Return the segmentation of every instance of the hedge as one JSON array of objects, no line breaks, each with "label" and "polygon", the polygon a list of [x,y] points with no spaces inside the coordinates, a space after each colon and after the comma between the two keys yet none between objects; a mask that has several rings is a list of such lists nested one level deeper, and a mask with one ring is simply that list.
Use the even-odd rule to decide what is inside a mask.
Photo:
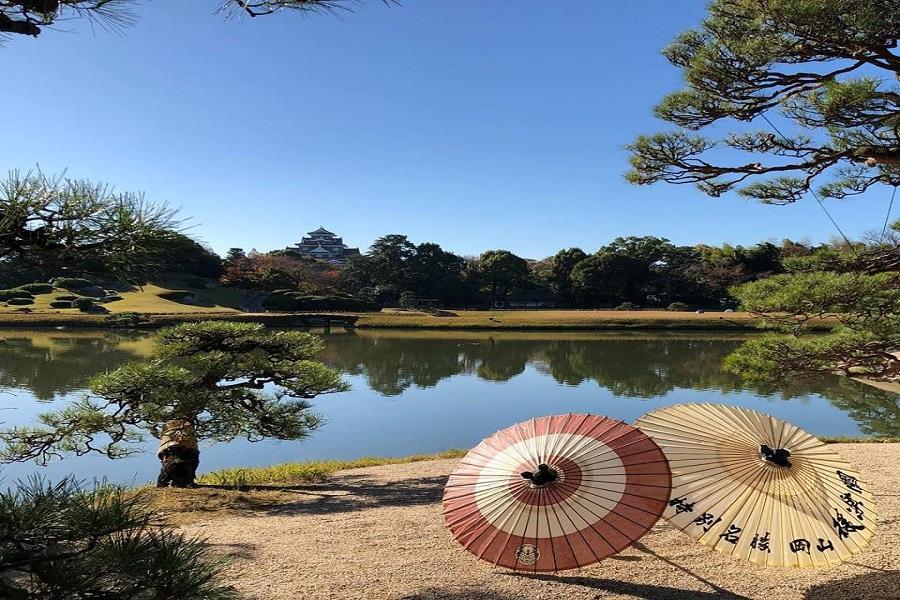
[{"label": "hedge", "polygon": [[90,280],[82,278],[70,277],[60,277],[53,280],[53,284],[54,286],[70,290],[90,287],[94,284]]},{"label": "hedge", "polygon": [[79,298],[72,302],[73,307],[77,308],[82,311],[87,311],[91,309],[95,306],[93,299],[89,298]]},{"label": "hedge", "polygon": [[60,295],[55,297],[55,300],[62,301],[73,301],[77,300],[81,297],[77,295]]},{"label": "hedge", "polygon": [[10,298],[6,303],[7,305],[12,306],[19,306],[30,305],[34,303],[34,300],[30,298]]},{"label": "hedge", "polygon": [[22,285],[15,287],[15,289],[26,291],[34,295],[52,293],[54,290],[54,286],[49,283],[31,283]]},{"label": "hedge", "polygon": [[623,302],[623,303],[615,307],[614,310],[619,311],[633,311],[640,310],[640,308],[637,304],[630,302]]},{"label": "hedge", "polygon": [[62,301],[58,300],[56,301],[50,302],[50,308],[73,308],[73,301]]},{"label": "hedge", "polygon": [[0,301],[5,301],[16,298],[24,298],[33,299],[33,295],[29,292],[24,290],[18,289],[6,289],[4,290],[0,290]]},{"label": "hedge", "polygon": [[376,311],[380,308],[374,303],[348,296],[326,296],[306,295],[301,292],[290,292],[286,293],[272,293],[262,304],[268,310],[293,311],[323,311],[327,310],[344,311]]},{"label": "hedge", "polygon": [[685,303],[681,302],[673,302],[667,306],[667,310],[672,311],[686,311],[690,310],[690,306]]}]

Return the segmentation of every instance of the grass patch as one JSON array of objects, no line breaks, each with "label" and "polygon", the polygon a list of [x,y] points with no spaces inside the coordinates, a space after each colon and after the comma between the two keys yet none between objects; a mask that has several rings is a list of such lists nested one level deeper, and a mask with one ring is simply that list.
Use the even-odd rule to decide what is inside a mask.
[{"label": "grass patch", "polygon": [[837,436],[815,436],[826,444],[841,443],[874,443],[878,444],[889,443],[900,443],[900,437],[859,437]]},{"label": "grass patch", "polygon": [[464,457],[468,450],[460,449],[453,449],[435,454],[420,454],[401,457],[365,457],[349,460],[329,460],[288,463],[259,467],[243,467],[222,469],[200,475],[197,480],[201,485],[213,485],[238,489],[252,486],[323,482],[336,471],[393,464],[400,464],[434,460],[458,458]]},{"label": "grass patch", "polygon": [[[221,288],[197,289],[178,287],[174,290],[166,285],[147,284],[141,288],[117,293],[121,300],[101,305],[110,313],[131,312],[146,314],[170,315],[177,314],[235,314],[239,305],[249,294],[241,290]],[[38,295],[34,299],[34,303],[28,306],[28,311],[16,310],[22,307],[0,306],[0,322],[14,322],[18,320],[51,320],[55,318],[79,316],[79,310],[74,308],[64,309],[53,307],[49,304],[59,296],[74,296],[71,292],[58,288],[54,293]],[[199,296],[199,301],[194,305],[173,300],[173,294],[180,289]]]},{"label": "grass patch", "polygon": [[[627,311],[599,310],[471,311],[443,311],[435,315],[410,311],[385,310],[379,313],[360,313],[355,325],[359,328],[432,329],[439,330],[617,330],[637,329],[658,330],[756,330],[761,319],[752,313],[742,312],[707,312],[701,313],[654,310]],[[813,328],[831,329],[832,324],[826,321],[814,324]]]}]

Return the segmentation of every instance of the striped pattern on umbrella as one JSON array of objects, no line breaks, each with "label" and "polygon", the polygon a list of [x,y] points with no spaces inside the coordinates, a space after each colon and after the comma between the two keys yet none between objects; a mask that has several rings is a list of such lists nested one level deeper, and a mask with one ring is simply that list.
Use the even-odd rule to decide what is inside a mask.
[{"label": "striped pattern on umbrella", "polygon": [[446,523],[454,537],[469,551],[484,560],[507,568],[531,571],[559,571],[587,565],[622,551],[648,531],[666,508],[672,479],[665,457],[657,445],[640,431],[618,420],[584,413],[536,418],[504,429],[486,439],[463,458],[446,485],[443,502]]},{"label": "striped pattern on umbrella", "polygon": [[672,498],[663,516],[676,527],[719,552],[764,566],[819,567],[840,563],[863,549],[874,534],[876,518],[873,495],[854,468],[814,436],[791,424],[756,411],[724,404],[679,404],[657,410],[640,418],[635,425],[657,442],[667,456],[673,475]]}]

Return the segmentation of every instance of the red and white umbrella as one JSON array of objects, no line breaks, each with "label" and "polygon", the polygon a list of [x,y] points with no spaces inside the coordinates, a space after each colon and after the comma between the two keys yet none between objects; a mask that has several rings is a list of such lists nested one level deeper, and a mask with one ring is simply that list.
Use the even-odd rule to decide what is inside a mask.
[{"label": "red and white umbrella", "polygon": [[638,430],[621,421],[587,414],[573,414],[536,418],[499,431],[468,452],[450,477],[442,499],[446,523],[455,538],[471,553],[493,564],[513,569],[533,571],[557,571],[586,566],[622,551],[647,532],[665,511],[671,488],[671,475],[666,457],[654,441]]}]

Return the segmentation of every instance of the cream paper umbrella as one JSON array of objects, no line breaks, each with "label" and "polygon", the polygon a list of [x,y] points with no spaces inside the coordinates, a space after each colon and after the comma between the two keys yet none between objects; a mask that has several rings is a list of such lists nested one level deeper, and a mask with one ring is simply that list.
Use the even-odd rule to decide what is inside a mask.
[{"label": "cream paper umbrella", "polygon": [[820,567],[840,563],[863,549],[874,534],[876,517],[873,495],[856,470],[818,439],[794,425],[755,411],[722,404],[678,404],[643,415],[634,425],[661,446],[669,462],[673,477],[671,498],[663,515],[670,523],[703,544],[725,554],[761,565],[792,567]]}]

